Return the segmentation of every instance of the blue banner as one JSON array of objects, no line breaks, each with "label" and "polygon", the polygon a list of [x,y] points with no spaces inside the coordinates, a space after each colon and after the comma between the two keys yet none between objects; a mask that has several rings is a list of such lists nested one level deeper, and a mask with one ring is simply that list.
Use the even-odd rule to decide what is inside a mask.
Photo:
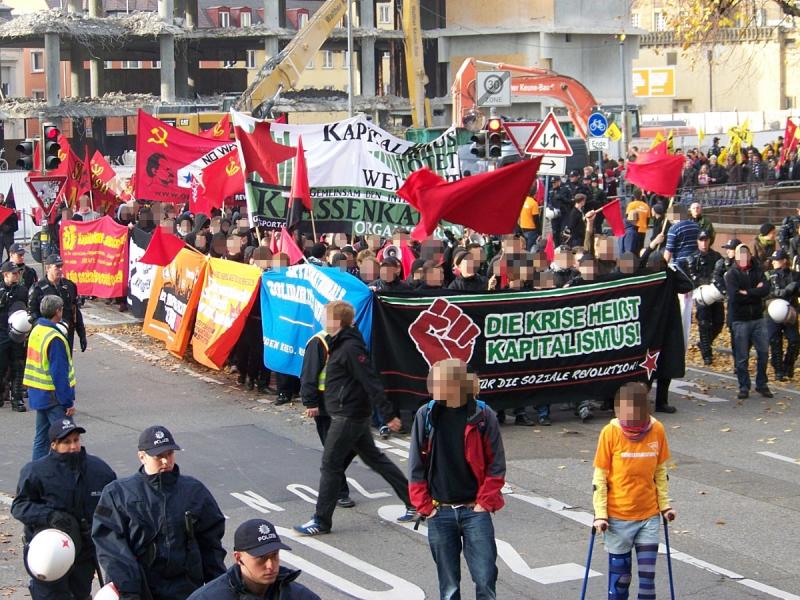
[{"label": "blue banner", "polygon": [[274,371],[299,376],[301,372],[305,347],[311,337],[324,329],[325,307],[330,301],[343,300],[353,305],[355,309],[357,326],[369,346],[372,326],[372,293],[365,284],[355,277],[336,268],[329,267],[321,268],[308,263],[264,272],[262,279],[261,301],[265,366]]}]

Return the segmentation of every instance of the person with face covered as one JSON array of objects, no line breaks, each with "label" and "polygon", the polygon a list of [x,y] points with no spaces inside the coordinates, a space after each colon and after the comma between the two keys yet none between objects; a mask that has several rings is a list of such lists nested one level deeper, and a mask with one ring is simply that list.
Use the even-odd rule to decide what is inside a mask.
[{"label": "person with face covered", "polygon": [[428,389],[432,397],[415,415],[409,453],[409,490],[411,499],[419,515],[427,521],[429,543],[437,571],[441,600],[460,598],[461,556],[462,547],[475,588],[477,600],[496,599],[497,559],[492,514],[504,506],[501,490],[505,483],[505,454],[498,422],[494,412],[482,401],[475,398],[480,386],[476,375],[467,372],[467,365],[459,359],[446,359],[433,364],[428,376]]},{"label": "person with face covered", "polygon": [[114,471],[103,460],[86,452],[81,443],[81,434],[87,431],[68,417],[55,422],[49,427],[50,453],[43,458],[30,462],[22,468],[17,486],[17,492],[11,507],[12,515],[24,524],[27,545],[37,532],[47,528],[54,528],[64,531],[72,537],[76,551],[75,563],[67,576],[52,582],[31,579],[29,589],[34,600],[85,600],[89,598],[96,566],[95,550],[90,536],[94,510],[104,487],[116,479]]},{"label": "person with face covered", "polygon": [[615,418],[601,430],[594,460],[593,489],[594,529],[604,535],[604,541],[609,557],[608,600],[628,600],[631,580],[632,562],[632,549],[636,549],[639,584],[638,599],[655,598],[655,567],[658,550],[661,519],[674,520],[676,513],[670,503],[666,463],[671,457],[664,426],[649,413],[648,388],[641,382],[631,382],[623,385],[615,396]]},{"label": "person with face covered", "polygon": [[462,250],[454,254],[454,264],[459,270],[459,275],[449,284],[448,289],[455,290],[480,292],[479,291],[487,291],[488,282],[487,277],[478,273],[481,265],[482,249],[479,247]]}]

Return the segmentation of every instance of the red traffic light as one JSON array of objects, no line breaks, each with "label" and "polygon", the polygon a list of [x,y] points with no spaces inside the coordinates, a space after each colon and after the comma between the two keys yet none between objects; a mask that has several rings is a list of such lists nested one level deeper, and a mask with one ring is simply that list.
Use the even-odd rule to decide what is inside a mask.
[{"label": "red traffic light", "polygon": [[497,132],[501,130],[502,126],[502,119],[498,118],[490,118],[487,123],[487,130],[491,132]]},{"label": "red traffic light", "polygon": [[44,136],[46,140],[56,141],[60,134],[60,130],[56,126],[52,125],[44,125]]}]

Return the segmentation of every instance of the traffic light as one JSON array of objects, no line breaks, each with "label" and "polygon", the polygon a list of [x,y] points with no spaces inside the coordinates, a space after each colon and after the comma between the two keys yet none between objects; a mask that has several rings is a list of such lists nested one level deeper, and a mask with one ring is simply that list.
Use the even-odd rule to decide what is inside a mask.
[{"label": "traffic light", "polygon": [[60,131],[55,125],[45,123],[43,127],[44,159],[44,169],[48,171],[58,168],[61,162],[59,155],[60,145],[57,141],[60,135]]},{"label": "traffic light", "polygon": [[34,162],[35,142],[31,139],[26,139],[17,144],[16,149],[20,155],[16,162],[17,167],[24,170],[33,170],[34,166]]},{"label": "traffic light", "polygon": [[487,133],[488,137],[487,144],[487,153],[490,158],[500,158],[502,154],[503,134],[502,119],[494,117],[488,120],[487,125]]},{"label": "traffic light", "polygon": [[473,143],[473,146],[470,151],[474,155],[481,159],[485,159],[487,156],[487,132],[481,131],[473,134],[470,139]]}]

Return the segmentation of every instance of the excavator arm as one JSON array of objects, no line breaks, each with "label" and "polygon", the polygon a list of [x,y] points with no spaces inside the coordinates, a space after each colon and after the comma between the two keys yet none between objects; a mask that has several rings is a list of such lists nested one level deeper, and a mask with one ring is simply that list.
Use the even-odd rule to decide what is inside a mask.
[{"label": "excavator arm", "polygon": [[512,93],[519,95],[543,96],[556,99],[566,106],[569,116],[575,127],[576,133],[586,139],[589,116],[598,105],[597,101],[588,89],[575,79],[545,69],[482,61],[471,58],[465,59],[456,75],[451,89],[453,106],[453,124],[460,127],[481,116],[476,101],[476,84],[478,65],[512,72]]},{"label": "excavator arm", "polygon": [[412,115],[412,125],[415,129],[423,126],[430,126],[431,122],[430,113],[430,106],[425,97],[425,86],[428,82],[424,67],[423,45],[421,29],[420,0],[402,0],[402,25],[405,41],[405,58],[409,93]]},{"label": "excavator arm", "polygon": [[238,100],[235,106],[236,110],[246,110],[251,108],[256,112],[265,113],[262,104],[275,100],[281,91],[294,88],[306,67],[311,61],[327,39],[332,31],[346,14],[349,0],[327,0],[298,32],[285,48],[276,55],[268,59],[259,71],[254,80]]}]

